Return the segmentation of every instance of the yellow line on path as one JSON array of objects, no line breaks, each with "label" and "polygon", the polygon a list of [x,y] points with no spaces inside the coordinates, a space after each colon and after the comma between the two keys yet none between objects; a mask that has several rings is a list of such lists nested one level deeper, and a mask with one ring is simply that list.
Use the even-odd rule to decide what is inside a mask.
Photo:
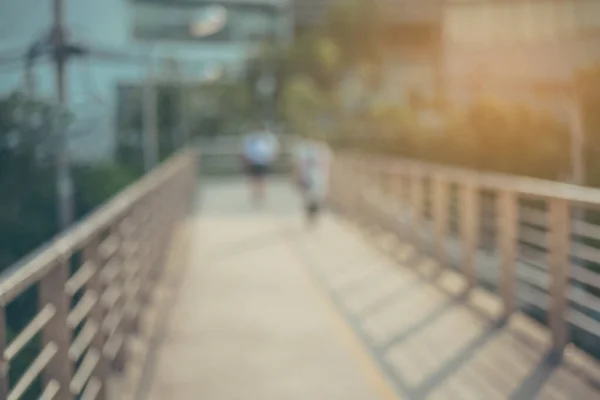
[{"label": "yellow line on path", "polygon": [[[381,400],[400,400],[401,398],[390,385],[384,374],[370,353],[365,348],[361,340],[353,329],[339,312],[330,295],[323,290],[321,285],[307,268],[300,268],[303,274],[306,278],[311,291],[322,305],[339,336],[343,338],[353,357],[361,367],[370,385],[375,389]],[[297,248],[295,252],[300,252]],[[291,244],[293,247],[298,245]],[[304,265],[307,262],[303,261]]]}]

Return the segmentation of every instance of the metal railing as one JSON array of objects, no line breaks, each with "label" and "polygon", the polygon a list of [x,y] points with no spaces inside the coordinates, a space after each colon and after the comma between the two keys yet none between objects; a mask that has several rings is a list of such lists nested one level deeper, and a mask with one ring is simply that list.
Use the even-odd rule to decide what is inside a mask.
[{"label": "metal railing", "polygon": [[598,352],[597,345],[585,346],[597,342],[600,336],[600,224],[593,222],[600,207],[600,190],[522,177],[485,173],[382,156],[349,151],[337,153],[332,173],[332,196],[335,204],[349,213],[375,222],[408,240],[420,251],[433,255],[438,261],[433,278],[447,267],[457,268],[464,275],[466,291],[483,282],[501,297],[506,318],[518,309],[530,311],[551,329],[554,349],[561,350],[571,341],[578,342],[586,351]]},{"label": "metal railing", "polygon": [[[107,380],[112,370],[121,371],[127,358],[127,339],[135,332],[140,314],[161,271],[164,255],[174,228],[187,212],[195,189],[196,155],[190,152],[174,157],[128,188],[88,218],[42,249],[13,267],[0,278],[0,399],[19,400],[37,379],[42,380],[42,399],[106,399]],[[7,343],[6,306],[31,287],[37,287],[39,305],[37,314],[11,341]],[[18,355],[34,338],[41,336],[41,350],[17,382],[9,383],[9,367]]]}]

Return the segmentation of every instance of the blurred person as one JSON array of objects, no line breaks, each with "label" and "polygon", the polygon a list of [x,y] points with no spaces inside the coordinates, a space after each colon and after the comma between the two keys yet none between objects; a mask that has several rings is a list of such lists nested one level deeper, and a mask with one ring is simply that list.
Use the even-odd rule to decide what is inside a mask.
[{"label": "blurred person", "polygon": [[306,221],[309,227],[314,226],[325,204],[328,190],[329,175],[329,171],[331,159],[331,153],[326,145],[313,141],[303,141],[296,146],[294,154],[294,177],[302,195],[304,203]]},{"label": "blurred person", "polygon": [[244,139],[243,146],[243,159],[249,179],[250,189],[252,199],[255,205],[259,206],[263,204],[265,199],[265,181],[266,177],[271,171],[279,152],[279,142],[275,134],[265,124],[262,129],[248,134]]}]

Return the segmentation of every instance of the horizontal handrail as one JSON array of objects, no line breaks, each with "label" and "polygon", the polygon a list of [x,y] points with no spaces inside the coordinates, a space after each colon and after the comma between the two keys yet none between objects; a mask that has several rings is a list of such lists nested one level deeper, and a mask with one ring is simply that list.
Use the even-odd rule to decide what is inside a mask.
[{"label": "horizontal handrail", "polygon": [[72,249],[80,247],[88,241],[94,232],[104,228],[108,225],[137,201],[166,180],[191,154],[187,153],[186,155],[173,158],[160,168],[152,172],[122,192],[87,218],[54,239],[48,244],[8,269],[0,276],[0,304],[4,305],[10,301],[24,289],[34,283],[50,268],[62,258],[70,256]]},{"label": "horizontal handrail", "polygon": [[479,283],[496,287],[503,301],[505,317],[509,317],[518,309],[536,306],[535,313],[546,313],[555,349],[562,349],[571,341],[582,342],[583,335],[600,335],[600,268],[600,225],[585,219],[585,209],[598,211],[600,204],[600,190],[532,178],[481,172],[354,150],[340,150],[335,153],[332,175],[332,200],[351,215],[363,217],[403,235],[419,249],[433,254],[438,261],[436,276],[449,266],[457,268],[464,274],[466,292]]},{"label": "horizontal handrail", "polygon": [[[174,228],[187,211],[195,189],[197,151],[186,151],[175,156],[124,190],[82,221],[0,275],[0,399],[19,399],[39,376],[43,377],[42,398],[74,399],[75,397],[105,399],[107,378],[111,369],[121,371],[127,357],[125,344],[135,331],[135,326],[161,267],[167,245]],[[38,286],[40,310],[27,326],[9,343],[5,321],[6,306],[31,286]],[[9,386],[8,373],[9,364],[39,334],[41,334],[43,350],[13,387]]]},{"label": "horizontal handrail", "polygon": [[400,158],[388,155],[372,155],[362,151],[347,150],[336,152],[340,156],[348,156],[359,160],[376,158],[378,163],[387,165],[389,173],[400,170],[410,169],[411,173],[429,177],[438,176],[446,180],[456,183],[474,183],[482,189],[497,191],[514,191],[526,196],[542,198],[558,198],[574,202],[592,205],[600,205],[600,189],[580,186],[571,184],[521,176],[490,172],[482,172],[463,168],[424,162],[416,160]]}]

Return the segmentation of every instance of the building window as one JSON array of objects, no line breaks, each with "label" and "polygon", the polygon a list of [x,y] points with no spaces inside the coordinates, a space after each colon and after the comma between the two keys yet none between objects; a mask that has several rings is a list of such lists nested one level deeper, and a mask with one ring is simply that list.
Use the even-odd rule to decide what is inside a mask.
[{"label": "building window", "polygon": [[511,3],[506,4],[493,4],[491,8],[487,7],[489,18],[488,29],[492,30],[491,38],[489,42],[491,44],[513,44],[517,39],[516,34],[519,28],[515,25],[517,22],[514,17],[518,11]]},{"label": "building window", "polygon": [[536,34],[537,34],[535,22],[534,22],[537,16],[536,13],[537,10],[531,2],[527,1],[522,6],[518,8],[519,21],[517,26],[519,34],[519,38],[525,43],[535,43],[536,39],[537,39]]},{"label": "building window", "polygon": [[600,29],[600,1],[594,0],[590,0],[586,1],[578,2],[576,12],[577,17],[577,21],[580,25],[583,32],[588,32],[597,34]]},{"label": "building window", "polygon": [[498,45],[529,44],[540,43],[555,40],[561,40],[588,34],[600,35],[600,0],[575,0],[537,1],[526,0],[521,2],[484,2],[464,4],[449,6],[445,15],[445,27],[450,43],[459,44],[481,45],[485,47]]},{"label": "building window", "polygon": [[134,8],[134,38],[145,40],[166,40],[208,42],[252,42],[266,40],[274,40],[278,32],[278,23],[280,14],[277,8],[271,6],[257,5],[224,5],[220,3],[205,3],[201,5],[193,5],[136,4]]},{"label": "building window", "polygon": [[454,44],[461,43],[463,35],[465,18],[463,14],[459,10],[451,9],[446,12],[444,22],[444,30],[446,33],[446,39],[449,43]]},{"label": "building window", "polygon": [[561,36],[573,36],[576,32],[577,28],[577,24],[575,10],[575,4],[571,1],[568,1],[557,4],[557,10],[555,14],[559,17],[559,31]]}]

